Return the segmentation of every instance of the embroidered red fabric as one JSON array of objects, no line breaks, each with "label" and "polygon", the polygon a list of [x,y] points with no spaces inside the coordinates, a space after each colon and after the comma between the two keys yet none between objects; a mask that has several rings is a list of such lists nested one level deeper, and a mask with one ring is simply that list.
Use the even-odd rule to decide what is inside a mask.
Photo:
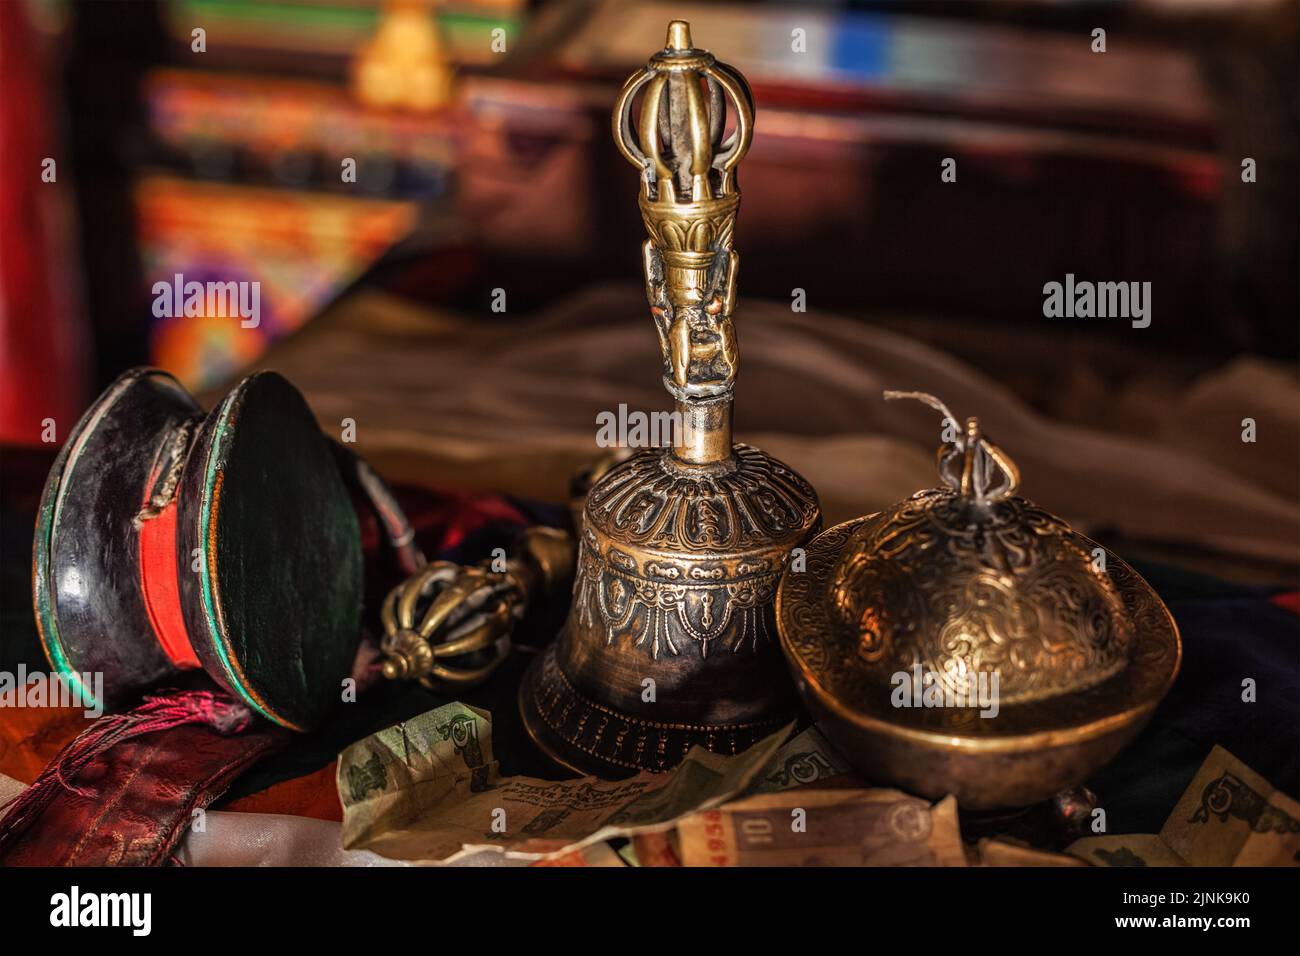
[{"label": "embroidered red fabric", "polygon": [[166,862],[196,814],[222,793],[245,767],[288,742],[293,733],[255,718],[246,706],[216,689],[163,692],[127,713],[103,717],[62,749],[32,785],[4,808],[0,826],[0,861],[7,865],[159,865]]}]

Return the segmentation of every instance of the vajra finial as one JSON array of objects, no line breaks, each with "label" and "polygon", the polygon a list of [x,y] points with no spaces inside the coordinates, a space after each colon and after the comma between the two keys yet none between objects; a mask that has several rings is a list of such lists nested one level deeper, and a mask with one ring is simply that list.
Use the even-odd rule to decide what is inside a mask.
[{"label": "vajra finial", "polygon": [[[749,87],[739,72],[693,45],[688,23],[674,20],[668,27],[666,46],[626,82],[613,113],[614,137],[622,154],[642,172],[639,205],[649,238],[643,248],[647,295],[660,340],[666,387],[698,424],[688,448],[678,456],[699,464],[731,456],[729,405],[739,360],[732,314],[735,304],[738,257],[732,246],[739,197],[736,168],[752,141],[754,107]],[[640,93],[639,116],[633,121],[633,106]],[[701,409],[726,402],[728,408]]]},{"label": "vajra finial", "polygon": [[[642,172],[645,195],[654,203],[698,202],[736,193],[734,170],[748,150],[752,139],[754,109],[749,87],[739,72],[692,45],[689,23],[677,20],[669,24],[665,49],[651,57],[646,67],[628,79],[613,112],[614,137],[623,155]],[[633,125],[631,114],[635,95],[645,89],[638,121]],[[732,131],[723,141],[729,100],[734,119]]]}]

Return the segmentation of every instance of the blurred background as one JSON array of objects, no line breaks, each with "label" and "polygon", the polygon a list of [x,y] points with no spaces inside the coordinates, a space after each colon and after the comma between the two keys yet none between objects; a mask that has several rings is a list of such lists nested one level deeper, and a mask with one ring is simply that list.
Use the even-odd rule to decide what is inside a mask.
[{"label": "blurred background", "polygon": [[[1295,377],[1300,311],[1299,5],[1281,0],[971,0],[967,2],[625,2],[621,0],[3,0],[0,4],[0,222],[0,440],[10,447],[40,444],[46,418],[70,424],[113,376],[135,363],[157,364],[210,397],[253,366],[276,366],[302,387],[326,426],[354,417],[363,451],[397,479],[562,497],[564,475],[593,450],[593,409],[664,406],[652,333],[641,294],[636,178],[610,140],[608,110],[623,79],[661,45],[668,20],[689,19],[696,42],[746,73],[759,106],[754,147],[742,167],[739,430],[809,472],[835,518],[850,517],[933,482],[927,413],[876,409],[880,385],[940,389],[959,415],[978,414],[1028,462],[1026,489],[1091,529],[1207,557],[1225,575],[1224,553],[1293,575],[1300,548],[1300,396]],[[1042,285],[1070,274],[1093,281],[1151,282],[1153,324],[1044,318]],[[260,282],[262,321],[154,316],[152,286],[179,273],[188,281]],[[1243,451],[1241,419],[1257,419],[1261,441]],[[940,179],[944,159],[955,159],[956,183]]]}]

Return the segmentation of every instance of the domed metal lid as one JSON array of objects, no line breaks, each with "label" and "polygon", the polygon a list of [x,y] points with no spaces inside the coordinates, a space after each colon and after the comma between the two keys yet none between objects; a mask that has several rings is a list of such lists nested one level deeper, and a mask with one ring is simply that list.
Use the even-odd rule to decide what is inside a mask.
[{"label": "domed metal lid", "polygon": [[805,570],[786,571],[777,598],[778,627],[784,650],[810,706],[859,725],[909,735],[979,738],[984,741],[1061,732],[1090,733],[1149,711],[1169,688],[1179,664],[1180,646],[1175,624],[1161,600],[1128,564],[1018,494],[1019,474],[1013,462],[982,434],[977,419],[967,420],[964,430],[937,399],[912,393],[886,393],[887,397],[919,397],[943,412],[952,435],[937,455],[942,488],[923,491],[889,509],[830,528],[809,543]]}]

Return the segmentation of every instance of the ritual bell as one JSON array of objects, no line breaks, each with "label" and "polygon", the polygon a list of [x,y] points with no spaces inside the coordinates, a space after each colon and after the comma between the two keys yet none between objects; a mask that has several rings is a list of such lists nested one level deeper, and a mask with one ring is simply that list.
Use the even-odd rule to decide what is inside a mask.
[{"label": "ritual bell", "polygon": [[752,144],[753,100],[742,74],[692,44],[688,23],[673,21],[664,48],[626,82],[613,111],[613,133],[620,151],[641,173],[640,210],[649,237],[642,247],[647,296],[661,348],[664,382],[680,417],[680,439],[668,448],[645,448],[603,474],[587,495],[579,529],[579,551],[570,615],[558,639],[532,664],[519,693],[522,716],[532,738],[553,760],[576,771],[611,777],[671,769],[697,744],[726,755],[741,751],[795,718],[799,703],[776,641],[774,602],[777,584],[792,551],[821,529],[821,513],[815,491],[796,471],[755,448],[731,441],[733,390],[739,363],[734,315],[738,259],[732,240],[740,198],[736,168]]}]

